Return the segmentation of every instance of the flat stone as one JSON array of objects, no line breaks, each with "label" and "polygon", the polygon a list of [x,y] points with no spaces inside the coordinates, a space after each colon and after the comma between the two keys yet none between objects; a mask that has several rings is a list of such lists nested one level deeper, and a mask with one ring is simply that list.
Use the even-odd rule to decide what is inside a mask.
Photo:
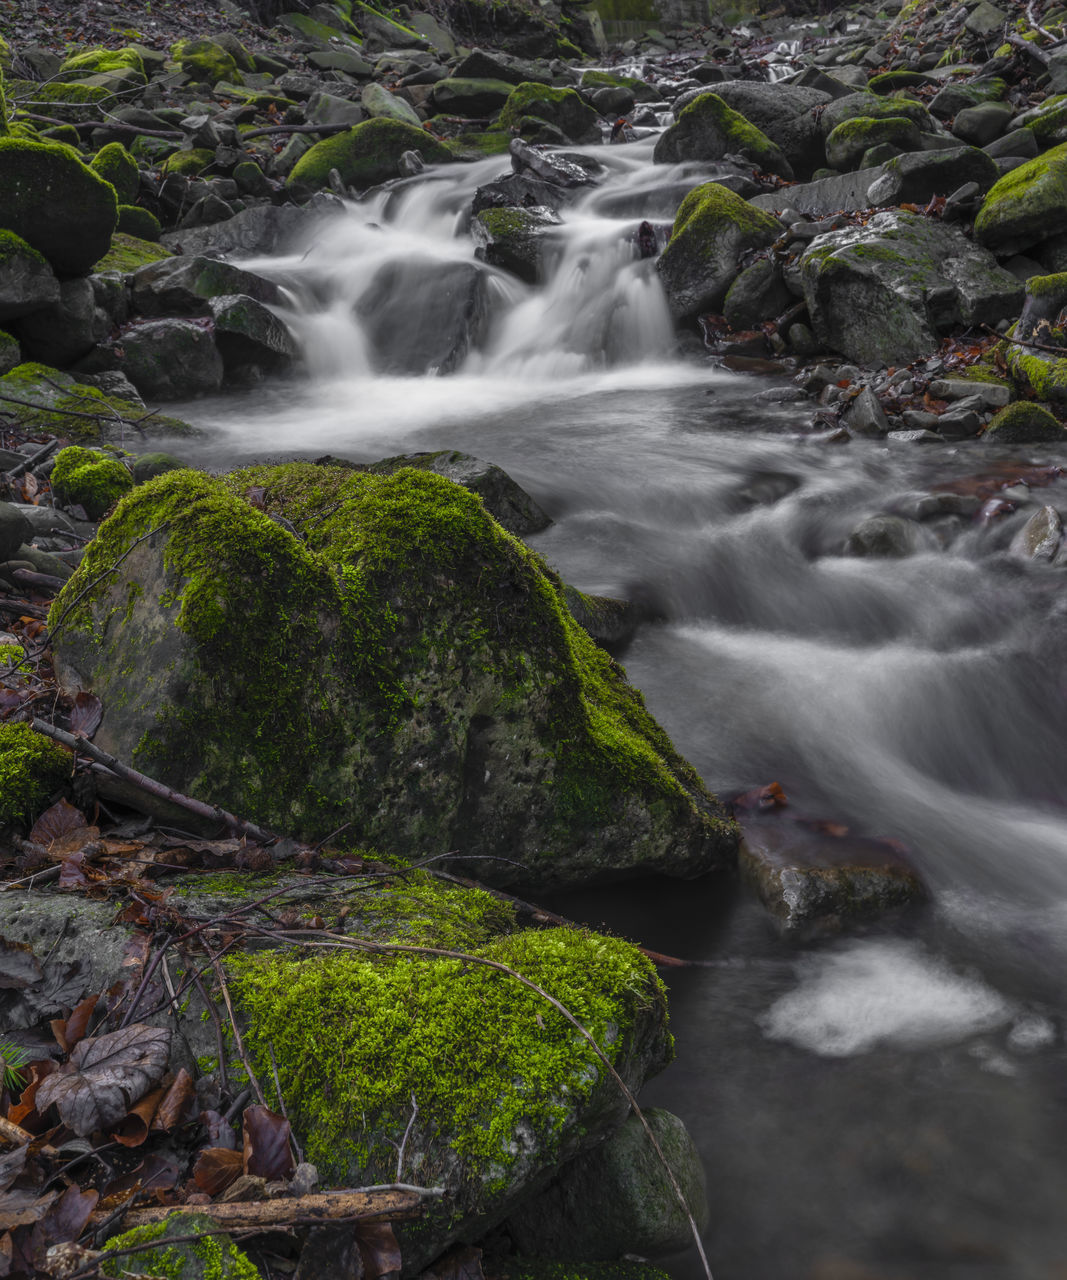
[{"label": "flat stone", "polygon": [[778,212],[788,207],[810,216],[821,217],[837,212],[853,212],[871,207],[867,191],[882,175],[883,169],[879,167],[795,185],[777,191],[754,196],[749,203],[768,212]]},{"label": "flat stone", "polygon": [[930,383],[929,392],[934,398],[955,401],[977,397],[986,408],[998,408],[1007,405],[1012,397],[1008,387],[1002,384],[962,378],[960,379],[935,379]]}]

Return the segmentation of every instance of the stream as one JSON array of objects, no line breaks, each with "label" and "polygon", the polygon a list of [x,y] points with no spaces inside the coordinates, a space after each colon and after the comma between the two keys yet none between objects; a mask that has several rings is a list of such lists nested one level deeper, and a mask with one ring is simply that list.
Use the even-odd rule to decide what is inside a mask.
[{"label": "stream", "polygon": [[[530,541],[575,587],[645,600],[664,621],[643,626],[620,658],[654,714],[712,790],[724,795],[779,781],[796,811],[904,842],[932,891],[925,908],[805,948],[780,941],[755,901],[717,881],[634,885],[566,895],[551,906],[707,966],[667,972],[678,1058],[642,1095],[684,1118],[704,1157],[712,1214],[705,1244],[716,1280],[1050,1280],[1067,1277],[1067,1062],[1063,981],[1067,916],[1067,599],[1061,570],[1020,563],[1008,545],[1037,502],[1067,510],[1067,478],[1035,491],[1014,515],[987,523],[948,517],[922,524],[924,544],[904,560],[845,557],[841,547],[861,519],[1005,461],[1067,462],[1042,450],[1011,452],[974,442],[928,448],[861,440],[835,447],[809,436],[810,404],[775,402],[788,380],[717,369],[696,345],[680,352],[653,262],[639,260],[633,236],[640,219],[669,224],[681,195],[709,170],[652,168],[651,141],[584,150],[608,168],[600,184],[566,209],[552,242],[549,281],[535,288],[475,261],[466,216],[475,189],[508,171],[507,157],[439,169],[364,199],[289,256],[247,263],[289,290],[288,318],[307,352],[301,377],[176,409],[210,433],[196,460],[206,466],[335,454],[360,462],[423,449],[457,448],[498,464],[535,497],[555,523]],[[433,353],[462,317],[453,371],[433,367]],[[701,1275],[694,1253],[665,1261],[675,1280]]]}]

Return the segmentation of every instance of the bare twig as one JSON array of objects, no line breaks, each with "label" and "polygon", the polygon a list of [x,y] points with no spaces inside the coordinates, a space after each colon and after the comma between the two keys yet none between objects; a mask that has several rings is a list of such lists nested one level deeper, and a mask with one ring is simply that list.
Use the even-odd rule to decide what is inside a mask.
[{"label": "bare twig", "polygon": [[416,1097],[413,1092],[411,1096],[412,1111],[399,1146],[396,1173],[396,1177],[399,1181],[401,1176],[406,1147],[416,1119],[418,1114],[418,1107]]},{"label": "bare twig", "polygon": [[261,1105],[267,1106],[264,1094],[249,1060],[238,1023],[234,1012],[228,987],[223,970],[217,958],[213,956],[212,961],[221,990],[233,1033],[235,1045],[249,1081]]},{"label": "bare twig", "polygon": [[58,440],[53,438],[43,444],[33,454],[29,455],[21,462],[3,473],[7,480],[18,478],[26,472],[35,468],[49,456],[58,446]]},{"label": "bare twig", "polygon": [[1067,347],[1044,344],[1032,339],[1020,339],[1000,334],[986,323],[979,326],[986,332],[1011,345],[1043,351],[1056,355],[1062,358],[1067,358]]},{"label": "bare twig", "polygon": [[212,1021],[215,1033],[218,1052],[219,1072],[220,1083],[223,1091],[228,1092],[229,1087],[228,1075],[226,1065],[226,1051],[222,1027],[215,1004],[208,996],[199,971],[194,971],[192,980]]},{"label": "bare twig", "polygon": [[[283,1118],[289,1123],[289,1118],[280,1081],[273,1044],[268,1043],[268,1051],[271,1063],[273,1077],[279,1104]],[[303,1163],[303,1154],[290,1121],[289,1134],[289,1139],[298,1163]],[[398,1168],[397,1177],[399,1178],[401,1172]]]}]

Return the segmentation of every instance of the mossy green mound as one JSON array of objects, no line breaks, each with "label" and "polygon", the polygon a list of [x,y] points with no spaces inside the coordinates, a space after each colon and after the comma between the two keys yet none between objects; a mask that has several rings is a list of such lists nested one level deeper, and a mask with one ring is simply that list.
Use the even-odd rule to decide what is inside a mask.
[{"label": "mossy green mound", "polygon": [[120,204],[118,208],[118,216],[117,231],[143,241],[156,242],[160,239],[163,230],[159,221],[149,210],[134,205]]},{"label": "mossy green mound", "polygon": [[138,168],[135,160],[120,142],[111,142],[100,149],[90,162],[89,167],[101,177],[115,188],[117,199],[120,205],[131,205],[138,195],[140,181]]},{"label": "mossy green mound", "polygon": [[43,809],[51,796],[72,774],[72,758],[49,739],[39,734],[28,725],[0,723],[0,828],[30,825]]},{"label": "mossy green mound", "polygon": [[214,161],[215,157],[214,151],[204,148],[195,148],[188,150],[176,151],[167,157],[162,166],[162,170],[165,174],[198,175],[211,165]]},{"label": "mossy green mound", "polygon": [[147,76],[141,55],[133,48],[127,47],[116,50],[111,50],[100,48],[86,50],[68,57],[63,63],[59,74],[85,76],[113,72],[134,72],[143,82]]},{"label": "mossy green mound", "polygon": [[226,81],[239,86],[244,83],[234,56],[218,44],[208,39],[192,41],[182,41],[174,46],[172,52],[183,72],[195,82],[213,86],[220,81]]},{"label": "mossy green mound", "polygon": [[937,131],[937,124],[923,105],[917,101],[900,97],[884,97],[868,92],[857,92],[834,100],[827,104],[820,116],[819,123],[824,137],[828,137],[842,123],[853,118],[883,119],[889,117],[902,117],[910,120],[922,132],[933,132]]},{"label": "mossy green mound", "polygon": [[38,82],[8,81],[7,92],[9,100],[17,100],[19,107],[27,111],[49,116],[68,123],[78,123],[99,116],[101,106],[114,105],[114,94],[104,87],[80,82]]},{"label": "mossy green mound", "polygon": [[[106,708],[98,742],[184,791],[294,834],[320,836],[347,822],[357,839],[407,856],[420,849],[460,848],[478,877],[501,883],[576,883],[654,871],[686,875],[733,861],[736,831],[654,721],[618,666],[578,627],[563,604],[563,585],[541,560],[497,525],[476,496],[436,474],[403,469],[388,477],[304,464],[242,471],[220,481],[189,471],[168,474],[128,494],[89,548],[73,581],[82,591],[138,537],[163,524],[167,526],[89,592],[60,636],[60,662],[97,691]],[[303,543],[269,516],[283,516],[308,538]],[[244,501],[248,490],[261,491],[265,512]]]},{"label": "mossy green mound", "polygon": [[323,140],[311,147],[297,162],[287,180],[288,186],[318,189],[326,185],[331,170],[336,168],[344,184],[363,190],[399,176],[399,159],[406,150],[418,150],[428,164],[443,163],[455,159],[448,148],[429,133],[401,121],[380,118],[363,122],[344,132]]},{"label": "mossy green mound", "polygon": [[709,92],[700,95],[682,110],[675,123],[662,134],[654,149],[653,158],[657,164],[691,161],[718,161],[728,154],[741,154],[763,171],[776,174],[786,179],[792,179],[793,171],[782,150],[758,128],[733,109],[715,93]]},{"label": "mossy green mound", "polygon": [[726,293],[739,271],[739,259],[746,250],[765,247],[773,242],[781,232],[781,225],[771,214],[759,209],[718,183],[705,183],[691,190],[678,209],[670,240],[657,263],[675,318],[684,319],[721,309]]},{"label": "mossy green mound", "polygon": [[220,1233],[216,1222],[206,1214],[177,1210],[162,1222],[138,1227],[109,1239],[99,1263],[99,1273],[115,1280],[123,1280],[131,1274],[149,1275],[167,1280],[262,1280],[259,1270],[225,1233]]},{"label": "mossy green mound", "polygon": [[1048,237],[1060,234],[1067,218],[1067,142],[1010,171],[998,180],[987,194],[974,224],[974,236],[978,242],[1004,255],[1032,247]]},{"label": "mossy green mound", "polygon": [[119,271],[125,273],[132,273],[142,266],[173,256],[172,252],[158,244],[117,230],[112,239],[108,251],[94,266],[94,272]]},{"label": "mossy green mound", "polygon": [[8,137],[0,140],[0,226],[14,232],[40,252],[59,273],[84,274],[107,252],[117,221],[117,197],[113,186],[84,164],[73,149],[58,143],[36,143]]},{"label": "mossy green mound", "polygon": [[829,165],[840,170],[852,170],[870,149],[887,145],[901,151],[915,151],[920,145],[919,131],[914,122],[903,116],[889,116],[879,119],[868,117],[855,117],[843,122],[833,130],[826,140],[826,158]]},{"label": "mossy green mound", "polygon": [[1006,444],[1067,442],[1067,428],[1044,406],[1028,401],[1015,401],[996,413],[985,430],[984,439]]},{"label": "mossy green mound", "polygon": [[511,91],[500,113],[498,127],[502,129],[518,128],[524,117],[531,116],[551,124],[576,143],[598,140],[597,113],[573,89],[557,88],[534,82],[522,82]]},{"label": "mossy green mound", "polygon": [[63,503],[80,505],[90,519],[99,520],[133,484],[131,473],[116,457],[80,447],[72,446],[60,451],[51,474],[51,483],[56,494]]}]

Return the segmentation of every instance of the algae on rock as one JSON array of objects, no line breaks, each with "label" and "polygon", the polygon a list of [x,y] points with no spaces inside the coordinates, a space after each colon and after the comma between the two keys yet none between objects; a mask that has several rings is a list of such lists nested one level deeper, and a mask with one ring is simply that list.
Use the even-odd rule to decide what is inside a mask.
[{"label": "algae on rock", "polygon": [[[651,717],[619,667],[578,627],[563,604],[563,586],[543,561],[497,525],[474,494],[432,473],[405,469],[385,477],[339,468],[292,464],[241,471],[220,481],[189,471],[167,474],[127,495],[90,547],[55,609],[63,610],[137,539],[162,525],[80,601],[55,642],[57,659],[66,686],[92,688],[105,703],[99,745],[177,788],[284,831],[315,838],[349,822],[356,838],[402,854],[450,848],[470,857],[472,874],[492,882],[546,885],[600,881],[649,872],[690,875],[733,862],[736,830]],[[254,490],[264,511],[244,500]],[[271,517],[290,521],[300,538]]]}]

